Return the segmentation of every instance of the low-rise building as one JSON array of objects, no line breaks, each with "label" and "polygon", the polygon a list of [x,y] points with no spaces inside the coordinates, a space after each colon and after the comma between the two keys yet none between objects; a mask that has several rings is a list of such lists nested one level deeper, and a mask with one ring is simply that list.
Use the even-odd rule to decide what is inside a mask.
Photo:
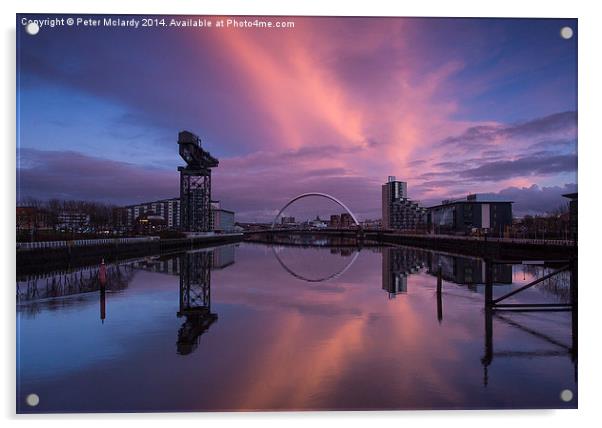
[{"label": "low-rise building", "polygon": [[309,225],[311,228],[324,229],[328,227],[328,224],[318,216],[316,216],[316,218],[310,221],[309,220]]},{"label": "low-rise building", "polygon": [[77,231],[82,231],[87,228],[90,224],[90,215],[83,212],[77,211],[63,211],[58,214],[56,228],[60,230]]},{"label": "low-rise building", "polygon": [[180,198],[172,198],[131,205],[114,209],[113,213],[114,229],[121,231],[133,231],[136,226],[136,219],[143,215],[151,212],[155,215],[161,216],[165,221],[165,228],[171,230],[178,230],[180,227]]},{"label": "low-rise building", "polygon": [[51,221],[49,211],[35,207],[25,206],[20,207],[16,207],[16,227],[17,231],[26,230],[34,230],[47,229],[51,228]]},{"label": "low-rise building", "polygon": [[151,211],[150,211],[143,214],[136,219],[135,226],[135,230],[137,234],[150,235],[158,233],[166,229],[166,222],[164,217],[160,215],[157,215]]},{"label": "low-rise building", "polygon": [[292,227],[296,226],[295,217],[291,216],[285,216],[281,217],[281,226],[286,227]]},{"label": "low-rise building", "polygon": [[211,205],[211,209],[210,230],[218,232],[231,232],[235,230],[235,212],[221,208],[219,201],[212,201]]},{"label": "low-rise building", "polygon": [[502,200],[496,200],[490,197],[472,194],[463,199],[442,201],[442,204],[428,208],[427,221],[429,232],[437,234],[478,235],[504,236],[505,231],[512,226],[512,201]]}]

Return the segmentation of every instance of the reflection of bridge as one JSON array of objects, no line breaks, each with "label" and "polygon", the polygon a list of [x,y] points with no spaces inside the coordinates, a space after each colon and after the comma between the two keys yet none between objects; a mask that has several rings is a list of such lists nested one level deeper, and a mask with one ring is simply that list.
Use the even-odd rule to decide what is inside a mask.
[{"label": "reflection of bridge", "polygon": [[335,232],[331,234],[327,234],[323,232],[317,233],[310,231],[303,232],[301,231],[289,231],[283,234],[277,233],[265,235],[260,233],[258,237],[248,236],[246,242],[255,242],[263,244],[274,245],[281,247],[298,247],[309,248],[313,247],[328,248],[359,248],[373,246],[382,246],[377,244],[369,243],[359,240],[355,236],[341,235]]},{"label": "reflection of bridge", "polygon": [[317,278],[310,278],[301,274],[299,274],[294,271],[287,265],[285,263],[279,255],[276,247],[272,246],[272,250],[275,257],[283,269],[287,271],[291,275],[298,279],[308,282],[325,282],[339,277],[343,275],[353,264],[356,260],[359,255],[360,251],[358,248],[350,259],[350,260],[343,268],[323,277]]}]

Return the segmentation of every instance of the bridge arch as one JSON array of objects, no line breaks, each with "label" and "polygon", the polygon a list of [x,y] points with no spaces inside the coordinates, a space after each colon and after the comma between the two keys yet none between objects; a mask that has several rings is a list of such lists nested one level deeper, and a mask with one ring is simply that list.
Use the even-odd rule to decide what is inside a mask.
[{"label": "bridge arch", "polygon": [[309,278],[297,273],[287,266],[279,255],[274,246],[272,246],[272,250],[275,257],[278,262],[284,270],[294,277],[303,281],[313,283],[326,282],[339,277],[343,275],[354,263],[359,256],[360,250],[358,249],[354,254],[350,261],[345,265],[343,269],[324,277],[316,278]]},{"label": "bridge arch", "polygon": [[335,197],[325,193],[315,192],[309,192],[297,196],[293,198],[288,202],[284,206],[278,213],[275,217],[272,223],[272,228],[274,228],[276,223],[278,219],[284,211],[287,208],[296,201],[304,198],[313,196],[322,197],[330,200],[334,202],[344,209],[352,218],[354,222],[358,227],[360,224],[356,217],[346,205]]}]

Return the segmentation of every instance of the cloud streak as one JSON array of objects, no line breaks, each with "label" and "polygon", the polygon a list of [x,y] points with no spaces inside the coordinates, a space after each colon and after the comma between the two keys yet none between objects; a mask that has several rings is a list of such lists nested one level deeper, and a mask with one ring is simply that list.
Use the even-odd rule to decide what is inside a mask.
[{"label": "cloud streak", "polygon": [[[570,41],[561,45],[550,40],[549,31],[559,23],[546,21],[336,18],[297,17],[293,30],[263,31],[180,31],[78,30],[78,38],[67,28],[20,40],[21,124],[19,187],[21,195],[107,199],[121,204],[176,195],[178,158],[175,143],[178,130],[189,129],[200,135],[204,146],[221,160],[214,172],[214,196],[245,219],[269,220],[273,212],[298,193],[321,191],[336,195],[362,217],[380,217],[380,186],[390,174],[408,182],[410,195],[413,199],[438,200],[465,192],[497,192],[510,187],[557,186],[576,181],[577,117],[573,85],[551,79],[537,64],[547,64],[563,76],[576,75],[576,67],[568,61],[577,49]],[[525,103],[524,98],[551,83],[563,102],[533,96]],[[43,135],[55,135],[50,140],[61,147],[45,146]],[[533,44],[526,47],[520,35],[529,32]],[[515,105],[525,118],[514,118],[515,109],[495,107]],[[521,82],[510,88],[507,82]]]}]

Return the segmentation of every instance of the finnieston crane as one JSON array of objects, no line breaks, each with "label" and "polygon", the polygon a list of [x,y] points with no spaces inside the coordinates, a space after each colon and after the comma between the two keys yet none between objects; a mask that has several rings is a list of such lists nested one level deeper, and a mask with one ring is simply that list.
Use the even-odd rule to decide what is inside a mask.
[{"label": "finnieston crane", "polygon": [[180,210],[181,230],[185,232],[206,232],[210,231],[211,215],[211,168],[219,166],[219,161],[208,152],[201,147],[201,141],[198,136],[188,131],[181,131],[178,136],[179,153],[186,163],[186,167],[178,167],[180,174]]}]

